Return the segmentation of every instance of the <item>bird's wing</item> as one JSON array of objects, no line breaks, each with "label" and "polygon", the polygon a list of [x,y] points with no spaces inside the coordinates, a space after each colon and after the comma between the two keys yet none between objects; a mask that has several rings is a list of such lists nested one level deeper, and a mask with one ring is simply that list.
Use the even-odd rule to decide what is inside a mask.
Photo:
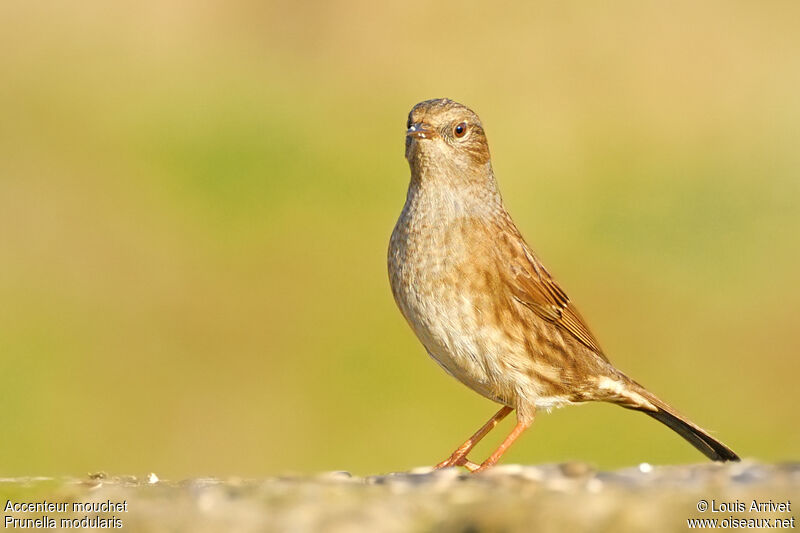
[{"label": "bird's wing", "polygon": [[583,318],[564,292],[538,259],[524,247],[521,254],[516,254],[513,261],[510,284],[514,298],[544,319],[561,327],[607,362],[607,358],[603,353],[599,343],[590,331]]}]

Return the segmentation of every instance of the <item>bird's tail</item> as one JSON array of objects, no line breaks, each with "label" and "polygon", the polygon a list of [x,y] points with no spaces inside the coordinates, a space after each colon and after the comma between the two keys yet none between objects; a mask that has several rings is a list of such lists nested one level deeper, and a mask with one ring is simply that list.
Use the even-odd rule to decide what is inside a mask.
[{"label": "bird's tail", "polygon": [[647,402],[631,402],[629,396],[628,401],[614,401],[624,407],[640,411],[664,424],[677,433],[711,460],[724,462],[729,461],[740,461],[739,456],[724,444],[710,435],[706,431],[695,424],[643,387],[626,376],[622,375],[634,396],[643,397]]}]

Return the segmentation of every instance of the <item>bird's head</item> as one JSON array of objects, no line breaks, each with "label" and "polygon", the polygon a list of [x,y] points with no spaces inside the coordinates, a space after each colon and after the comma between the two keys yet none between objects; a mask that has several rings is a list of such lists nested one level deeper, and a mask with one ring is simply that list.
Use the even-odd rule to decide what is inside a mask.
[{"label": "bird's head", "polygon": [[418,103],[411,110],[408,117],[406,137],[406,156],[413,174],[427,174],[431,172],[444,172],[462,174],[485,173],[489,168],[490,156],[487,140],[479,117],[471,110],[465,106],[449,99],[433,99]]}]

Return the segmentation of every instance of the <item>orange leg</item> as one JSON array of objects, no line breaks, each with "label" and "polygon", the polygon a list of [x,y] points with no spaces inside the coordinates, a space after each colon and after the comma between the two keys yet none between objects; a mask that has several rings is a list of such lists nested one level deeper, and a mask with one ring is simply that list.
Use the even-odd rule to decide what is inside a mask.
[{"label": "orange leg", "polygon": [[477,468],[473,470],[468,464],[467,467],[471,472],[478,472],[486,470],[495,464],[511,445],[532,423],[532,421],[523,422],[519,421],[515,427],[509,435],[492,455]]},{"label": "orange leg", "polygon": [[503,406],[494,416],[471,437],[458,448],[449,458],[433,467],[437,469],[453,466],[466,466],[469,470],[471,465],[477,468],[474,463],[469,462],[466,458],[467,455],[479,441],[513,410],[511,407]]}]

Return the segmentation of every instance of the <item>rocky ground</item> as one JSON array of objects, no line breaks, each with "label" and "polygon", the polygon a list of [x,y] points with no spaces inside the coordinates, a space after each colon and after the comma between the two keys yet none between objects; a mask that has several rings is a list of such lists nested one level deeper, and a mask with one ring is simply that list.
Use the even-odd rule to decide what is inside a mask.
[{"label": "rocky ground", "polygon": [[[646,465],[615,471],[597,471],[582,463],[531,466],[505,465],[475,476],[456,469],[428,470],[356,478],[345,472],[331,472],[309,477],[280,477],[256,480],[238,479],[193,479],[182,481],[162,481],[152,474],[144,479],[99,474],[82,479],[0,479],[0,502],[4,507],[4,525],[7,530],[25,527],[92,527],[153,532],[284,532],[369,532],[592,531],[685,531],[690,528],[689,519],[717,519],[716,529],[740,529],[748,526],[796,528],[793,498],[800,506],[800,463],[770,464],[747,462],[726,465],[710,464],[664,467]],[[72,505],[89,503],[83,510]]]}]

